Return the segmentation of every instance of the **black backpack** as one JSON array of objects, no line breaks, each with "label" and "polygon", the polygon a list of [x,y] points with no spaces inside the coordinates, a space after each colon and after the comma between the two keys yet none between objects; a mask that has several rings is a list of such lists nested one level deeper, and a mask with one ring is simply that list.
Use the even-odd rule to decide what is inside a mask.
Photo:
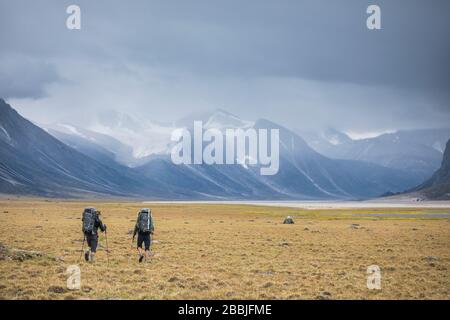
[{"label": "black backpack", "polygon": [[138,228],[139,232],[143,233],[147,233],[151,232],[152,228],[152,224],[153,224],[152,220],[151,211],[150,209],[143,209],[139,212],[138,219]]},{"label": "black backpack", "polygon": [[82,231],[85,233],[89,233],[93,234],[94,232],[95,223],[96,219],[96,209],[94,208],[85,208],[82,218]]}]

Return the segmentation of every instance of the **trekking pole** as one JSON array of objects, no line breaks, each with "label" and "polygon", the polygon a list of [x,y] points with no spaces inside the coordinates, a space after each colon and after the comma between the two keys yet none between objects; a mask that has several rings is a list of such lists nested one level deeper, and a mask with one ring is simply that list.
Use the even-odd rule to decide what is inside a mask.
[{"label": "trekking pole", "polygon": [[81,258],[84,251],[84,245],[86,237],[86,236],[83,232],[84,236],[83,238],[81,252],[78,260],[78,264],[81,260]]},{"label": "trekking pole", "polygon": [[134,236],[131,240],[130,251],[129,250],[128,261],[128,265],[130,262],[130,260],[132,256],[133,245],[134,241]]},{"label": "trekking pole", "polygon": [[108,244],[107,235],[107,231],[105,228],[105,234],[106,246],[107,260],[108,265],[109,263],[109,251]]}]

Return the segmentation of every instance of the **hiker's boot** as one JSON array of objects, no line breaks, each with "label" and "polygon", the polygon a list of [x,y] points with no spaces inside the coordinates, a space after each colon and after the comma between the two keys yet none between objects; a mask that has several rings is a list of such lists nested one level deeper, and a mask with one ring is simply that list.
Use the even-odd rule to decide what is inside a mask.
[{"label": "hiker's boot", "polygon": [[144,259],[144,255],[140,254],[139,257],[139,262],[140,264],[143,260]]},{"label": "hiker's boot", "polygon": [[90,259],[90,252],[91,251],[87,250],[84,255],[85,259],[86,262],[87,260],[87,263]]},{"label": "hiker's boot", "polygon": [[145,262],[149,262],[151,261],[152,253],[149,251],[147,251],[145,255]]},{"label": "hiker's boot", "polygon": [[95,260],[95,255],[96,254],[92,253],[90,255],[90,261],[92,264]]}]

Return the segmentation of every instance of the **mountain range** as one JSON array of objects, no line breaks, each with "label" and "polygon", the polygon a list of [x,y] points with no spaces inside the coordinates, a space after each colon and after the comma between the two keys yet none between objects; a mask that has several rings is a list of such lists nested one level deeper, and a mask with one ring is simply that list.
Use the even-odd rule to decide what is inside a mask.
[{"label": "mountain range", "polygon": [[[33,195],[53,197],[74,197],[99,196],[137,197],[148,199],[199,199],[294,200],[317,199],[357,199],[375,197],[388,192],[398,192],[412,188],[425,180],[418,174],[411,175],[409,166],[392,165],[388,166],[365,159],[334,159],[315,150],[299,135],[286,128],[268,120],[247,121],[221,110],[185,118],[171,124],[136,119],[128,115],[113,112],[100,116],[98,121],[91,127],[82,128],[69,123],[46,125],[41,128],[24,118],[0,98],[0,193]],[[280,170],[275,176],[260,176],[258,165],[174,165],[169,157],[171,148],[170,133],[177,127],[189,127],[194,120],[202,120],[205,128],[213,127],[222,130],[230,128],[280,129]],[[421,171],[419,164],[414,170]]]},{"label": "mountain range", "polygon": [[314,150],[328,157],[336,159],[361,160],[369,162],[393,169],[399,169],[408,171],[411,176],[418,184],[429,178],[440,166],[447,140],[450,138],[450,128],[434,129],[404,130],[391,133],[387,133],[371,138],[354,140],[344,133],[331,128],[329,128],[321,132],[298,132]]},{"label": "mountain range", "polygon": [[168,190],[161,192],[161,188],[153,181],[149,179],[143,180],[141,176],[130,168],[114,162],[106,164],[95,158],[100,152],[92,156],[88,153],[83,153],[65,144],[18,114],[13,108],[0,99],[0,193],[43,196],[52,197],[77,197],[81,196],[102,197],[106,195],[115,196],[142,196],[151,195],[155,197],[174,197],[178,195]]}]

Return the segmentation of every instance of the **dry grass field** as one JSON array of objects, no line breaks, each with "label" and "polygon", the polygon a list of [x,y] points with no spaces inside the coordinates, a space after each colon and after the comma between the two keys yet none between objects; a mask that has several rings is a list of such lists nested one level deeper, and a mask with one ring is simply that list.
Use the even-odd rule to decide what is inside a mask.
[{"label": "dry grass field", "polygon": [[[39,200],[4,200],[0,201],[0,293],[1,299],[282,299],[450,299],[450,217],[435,218],[434,214],[450,213],[450,209],[357,209],[309,210],[239,205],[189,204],[157,204],[98,202],[93,203]],[[66,267],[77,263],[81,247],[81,213],[85,205],[93,205],[102,211],[103,220],[108,225],[109,263],[107,262],[105,237],[101,236],[96,263],[80,262],[82,290],[67,290],[66,285]],[[156,229],[152,249],[155,255],[151,261],[139,265],[135,250],[130,248],[131,234],[138,209],[144,206],[152,207]],[[382,290],[368,290],[366,286],[366,268],[374,264],[381,266]],[[295,216],[295,225],[282,225],[283,218],[288,215]],[[39,251],[40,255],[22,255],[15,249]],[[402,213],[401,217],[369,216],[382,213]]]}]

